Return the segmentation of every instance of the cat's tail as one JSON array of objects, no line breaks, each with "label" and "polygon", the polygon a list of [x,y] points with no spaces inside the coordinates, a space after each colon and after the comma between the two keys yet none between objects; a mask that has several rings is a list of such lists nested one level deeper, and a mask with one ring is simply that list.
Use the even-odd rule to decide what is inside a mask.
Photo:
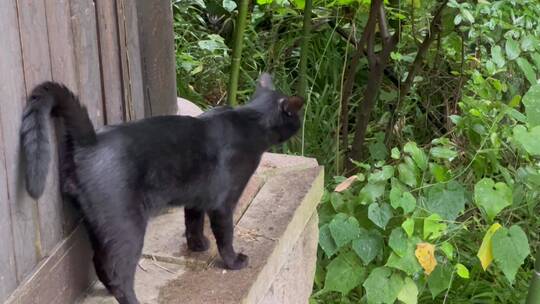
[{"label": "cat's tail", "polygon": [[61,117],[67,134],[76,146],[88,146],[96,143],[96,134],[85,107],[81,104],[76,96],[67,88],[60,84],[52,82],[44,82],[33,89],[29,97],[23,115],[20,133],[21,139],[21,149],[26,161],[26,168],[25,177],[27,190],[32,198],[38,199],[43,193],[48,169],[51,158],[51,146],[48,131],[50,127],[50,116]]}]

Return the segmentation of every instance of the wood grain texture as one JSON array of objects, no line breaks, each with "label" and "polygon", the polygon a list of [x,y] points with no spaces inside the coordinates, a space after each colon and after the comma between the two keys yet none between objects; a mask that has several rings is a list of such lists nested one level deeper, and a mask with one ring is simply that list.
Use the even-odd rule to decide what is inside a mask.
[{"label": "wood grain texture", "polygon": [[30,273],[40,257],[39,250],[39,230],[37,216],[38,211],[36,202],[30,198],[24,187],[19,144],[19,131],[24,103],[26,95],[21,44],[19,33],[19,24],[17,18],[17,2],[13,0],[0,2],[0,33],[2,33],[2,46],[0,50],[0,80],[2,96],[2,102],[0,102],[0,117],[7,178],[7,194],[9,199],[16,267],[18,282],[22,281],[25,276]]},{"label": "wood grain texture", "polygon": [[2,245],[0,248],[0,304],[4,301],[10,293],[14,290],[17,285],[14,246],[11,224],[11,217],[8,192],[8,187],[6,167],[4,152],[5,147],[2,134],[2,124],[0,118],[0,240],[2,240]]},{"label": "wood grain texture", "polygon": [[52,69],[52,77],[55,81],[63,83],[76,93],[78,93],[77,70],[75,65],[76,61],[73,44],[73,35],[71,25],[71,12],[69,0],[56,0],[54,1],[45,1],[45,6],[47,19],[48,33],[50,52],[50,57]]},{"label": "wood grain texture", "polygon": [[156,0],[152,1],[142,0],[136,0],[137,10],[143,73],[145,101],[145,108],[146,116],[167,115],[175,114],[177,112],[176,99],[176,67],[174,51],[174,41],[172,9],[170,0]]},{"label": "wood grain texture", "polygon": [[126,120],[133,120],[140,119],[145,117],[145,111],[143,81],[143,77],[141,65],[141,59],[139,39],[139,32],[137,16],[137,9],[132,0],[117,0],[117,8],[118,24],[120,43],[120,49],[124,94],[124,108]]},{"label": "wood grain texture", "polygon": [[86,105],[90,117],[96,128],[104,124],[102,90],[98,40],[96,14],[94,2],[91,0],[72,0],[70,3],[73,34],[73,44],[75,51],[75,65],[77,69],[78,94],[82,103]]},{"label": "wood grain texture", "polygon": [[[22,52],[26,89],[27,96],[35,86],[47,80],[51,80],[52,76],[46,13],[44,0],[18,0],[18,11]],[[58,166],[58,158],[56,144],[51,145],[51,162],[49,166],[49,173],[47,177],[45,190],[42,197],[38,201],[39,224],[41,252],[45,255],[63,238],[62,223],[63,215],[61,197],[59,189]],[[52,122],[48,127],[49,135],[51,139],[51,143],[57,143],[56,136],[55,127]]]},{"label": "wood grain texture", "polygon": [[[71,16],[70,1],[66,0],[61,0],[49,1],[45,0],[45,7],[47,19],[52,77],[54,81],[63,83],[78,95],[78,81],[72,29],[71,24]],[[79,217],[79,213],[75,212],[71,202],[67,201],[63,201],[62,205],[63,221],[62,220],[64,236],[67,236],[75,227]],[[57,159],[56,154],[52,158]]]},{"label": "wood grain texture", "polygon": [[48,258],[39,264],[34,274],[27,280],[23,282],[4,304],[61,304],[76,303],[76,299],[86,290],[95,279],[91,262],[91,252],[90,243],[88,239],[84,228],[80,224],[72,233],[56,246]]},{"label": "wood grain texture", "polygon": [[116,1],[101,1],[96,3],[101,65],[102,71],[102,81],[104,93],[104,99],[106,118],[106,124],[116,124],[124,121],[122,77],[118,28]]}]

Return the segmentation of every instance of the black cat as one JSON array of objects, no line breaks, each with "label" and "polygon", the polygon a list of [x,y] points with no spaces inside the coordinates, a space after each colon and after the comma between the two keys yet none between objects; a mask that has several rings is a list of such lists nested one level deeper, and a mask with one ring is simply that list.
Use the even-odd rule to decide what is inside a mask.
[{"label": "black cat", "polygon": [[82,211],[94,251],[94,265],[99,279],[120,303],[138,303],[133,287],[136,268],[142,250],[145,231],[150,211],[171,204],[185,206],[186,239],[191,251],[205,251],[210,245],[203,234],[204,216],[208,214],[219,251],[225,266],[230,269],[240,269],[247,266],[249,257],[233,249],[233,210],[246,184],[258,165],[262,154],[273,145],[283,142],[295,134],[301,125],[298,113],[303,104],[303,99],[295,96],[289,97],[275,90],[270,75],[264,73],[259,78],[256,91],[248,104],[237,108],[223,107],[208,111],[197,118],[182,116],[160,116],[108,127],[96,134],[86,109],[72,92],[60,84],[49,82],[41,84],[33,90],[23,115],[21,134],[22,151],[26,160],[26,187],[31,196],[37,199],[42,195],[51,155],[51,147],[47,132],[50,116],[62,118],[65,136],[61,147],[60,169],[63,193],[74,198]]}]

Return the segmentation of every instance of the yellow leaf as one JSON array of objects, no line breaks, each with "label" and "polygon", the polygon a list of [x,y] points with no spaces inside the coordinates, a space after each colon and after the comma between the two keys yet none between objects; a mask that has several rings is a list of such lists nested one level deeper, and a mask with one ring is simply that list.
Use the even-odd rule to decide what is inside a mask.
[{"label": "yellow leaf", "polygon": [[492,235],[502,226],[498,223],[494,223],[488,230],[485,235],[479,250],[477,256],[480,260],[482,267],[485,271],[491,263],[493,259],[492,246]]},{"label": "yellow leaf", "polygon": [[427,275],[430,275],[435,268],[437,264],[434,254],[435,246],[429,243],[418,243],[415,251],[415,255],[419,263],[422,267]]},{"label": "yellow leaf", "polygon": [[334,191],[337,192],[342,192],[349,188],[352,184],[353,182],[357,180],[357,176],[355,175],[353,175],[343,181],[335,187]]}]

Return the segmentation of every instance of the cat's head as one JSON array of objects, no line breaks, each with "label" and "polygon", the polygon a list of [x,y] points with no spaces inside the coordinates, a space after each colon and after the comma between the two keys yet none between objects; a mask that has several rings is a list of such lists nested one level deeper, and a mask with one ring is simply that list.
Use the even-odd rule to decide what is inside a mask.
[{"label": "cat's head", "polygon": [[297,96],[288,96],[275,89],[271,75],[267,73],[262,73],[257,81],[257,88],[250,101],[248,107],[255,109],[261,114],[260,122],[264,128],[270,132],[272,144],[284,142],[294,135],[300,129],[301,123],[299,114],[304,102],[304,98]]}]

